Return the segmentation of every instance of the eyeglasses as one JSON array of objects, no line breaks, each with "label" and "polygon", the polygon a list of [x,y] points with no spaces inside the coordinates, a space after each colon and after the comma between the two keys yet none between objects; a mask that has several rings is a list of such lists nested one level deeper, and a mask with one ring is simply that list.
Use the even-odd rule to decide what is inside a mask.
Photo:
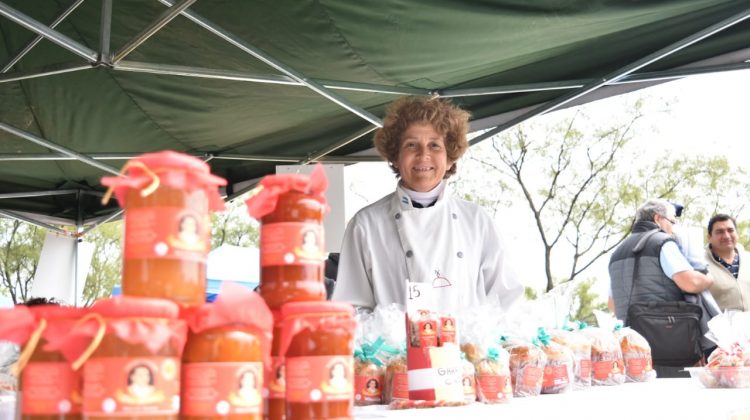
[{"label": "eyeglasses", "polygon": [[671,219],[665,216],[660,216],[663,218],[668,221],[671,225],[675,225],[677,224],[677,220]]}]

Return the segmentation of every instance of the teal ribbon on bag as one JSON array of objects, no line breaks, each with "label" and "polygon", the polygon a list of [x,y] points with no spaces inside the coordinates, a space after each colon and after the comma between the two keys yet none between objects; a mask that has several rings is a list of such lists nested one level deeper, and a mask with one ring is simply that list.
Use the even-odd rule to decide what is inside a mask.
[{"label": "teal ribbon on bag", "polygon": [[550,336],[543,327],[539,327],[538,330],[537,336],[532,339],[533,344],[534,344],[541,347],[542,346],[547,346],[550,344],[551,338]]},{"label": "teal ribbon on bag", "polygon": [[389,355],[394,356],[399,354],[399,350],[387,344],[383,338],[381,337],[371,343],[365,343],[358,349],[354,353],[354,357],[363,362],[369,362],[374,364],[379,367],[386,365],[381,359],[381,355]]},{"label": "teal ribbon on bag", "polygon": [[615,323],[614,330],[615,332],[619,331],[623,328],[623,324],[622,321],[618,321]]},{"label": "teal ribbon on bag", "polygon": [[500,354],[497,348],[493,347],[489,347],[487,353],[487,359],[491,360],[492,361],[498,361]]},{"label": "teal ribbon on bag", "polygon": [[578,330],[582,330],[588,328],[588,324],[586,322],[580,321],[576,321],[578,329]]}]

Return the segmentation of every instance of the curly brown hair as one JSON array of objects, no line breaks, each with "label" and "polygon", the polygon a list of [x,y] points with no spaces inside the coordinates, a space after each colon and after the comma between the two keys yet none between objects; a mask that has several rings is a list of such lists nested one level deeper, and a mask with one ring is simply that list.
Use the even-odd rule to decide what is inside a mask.
[{"label": "curly brown hair", "polygon": [[388,161],[393,171],[400,177],[396,163],[399,157],[402,136],[409,126],[415,123],[430,123],[437,132],[444,136],[448,162],[455,162],[446,172],[444,179],[456,173],[457,167],[456,161],[463,155],[468,148],[467,133],[470,114],[446,100],[434,98],[415,96],[407,96],[394,101],[387,109],[382,128],[378,129],[375,134],[374,143],[379,154]]}]

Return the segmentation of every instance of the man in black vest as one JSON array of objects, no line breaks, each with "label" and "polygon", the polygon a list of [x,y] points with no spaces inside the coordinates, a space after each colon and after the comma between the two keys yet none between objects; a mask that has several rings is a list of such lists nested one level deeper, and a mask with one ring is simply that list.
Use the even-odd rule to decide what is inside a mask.
[{"label": "man in black vest", "polygon": [[[672,226],[676,223],[676,209],[673,204],[661,199],[652,199],[643,204],[638,210],[632,233],[615,251],[610,260],[609,269],[611,284],[611,303],[618,319],[626,321],[628,306],[633,303],[663,301],[683,301],[685,293],[697,294],[709,288],[712,284],[712,280],[701,272],[694,270],[690,263],[681,252],[674,238]],[[641,250],[638,270],[637,287],[633,288],[633,277],[636,255],[634,251],[637,244]],[[663,377],[666,372],[660,372]]]}]

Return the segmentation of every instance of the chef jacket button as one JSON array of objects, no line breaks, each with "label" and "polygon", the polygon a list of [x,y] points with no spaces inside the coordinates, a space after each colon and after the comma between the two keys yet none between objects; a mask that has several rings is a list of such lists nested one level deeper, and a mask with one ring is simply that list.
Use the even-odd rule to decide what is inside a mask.
[{"label": "chef jacket button", "polygon": [[396,213],[395,215],[395,219],[397,219],[397,220],[401,218],[401,214],[400,213]]},{"label": "chef jacket button", "polygon": [[452,213],[452,217],[455,221],[457,219],[457,215],[454,213]]},{"label": "chef jacket button", "polygon": [[413,256],[413,252],[410,250],[409,249],[406,253],[406,257],[411,258]]},{"label": "chef jacket button", "polygon": [[458,259],[459,258],[463,258],[463,254],[464,256],[463,252],[459,251],[457,254]]}]

